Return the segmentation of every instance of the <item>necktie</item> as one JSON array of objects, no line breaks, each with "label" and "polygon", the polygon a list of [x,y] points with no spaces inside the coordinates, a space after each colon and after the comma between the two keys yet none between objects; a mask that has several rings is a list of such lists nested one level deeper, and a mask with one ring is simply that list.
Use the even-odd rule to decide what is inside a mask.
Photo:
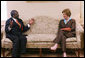
[{"label": "necktie", "polygon": [[[17,19],[16,18],[16,22],[19,26],[21,29],[21,25]],[[23,25],[22,27],[22,32],[23,30]]]}]

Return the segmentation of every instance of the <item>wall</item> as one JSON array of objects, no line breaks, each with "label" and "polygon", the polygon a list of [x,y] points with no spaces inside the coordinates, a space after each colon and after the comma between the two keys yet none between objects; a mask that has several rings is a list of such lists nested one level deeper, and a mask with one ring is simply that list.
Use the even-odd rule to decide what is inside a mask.
[{"label": "wall", "polygon": [[22,18],[24,20],[28,20],[30,18],[37,16],[43,16],[41,15],[46,16],[48,16],[58,19],[64,18],[62,16],[62,10],[66,8],[69,8],[71,10],[72,14],[72,18],[73,18],[80,22],[81,21],[80,18],[80,1],[56,1],[52,2],[54,1],[50,2],[51,1],[47,2],[34,2],[20,1],[7,1],[7,14],[9,19],[10,15],[10,11],[14,9],[15,9],[19,12],[20,16],[20,18]]},{"label": "wall", "polygon": [[84,24],[84,1],[81,1],[80,5],[81,5],[80,10],[81,12],[80,11],[81,18],[80,22],[83,26]]}]

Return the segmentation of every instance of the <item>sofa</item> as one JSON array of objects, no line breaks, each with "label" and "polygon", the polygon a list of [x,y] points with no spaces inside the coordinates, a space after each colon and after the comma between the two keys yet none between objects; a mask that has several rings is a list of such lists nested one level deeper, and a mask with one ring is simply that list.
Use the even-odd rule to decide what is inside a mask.
[{"label": "sofa", "polygon": [[[26,47],[29,48],[39,48],[40,50],[40,56],[42,56],[42,48],[49,48],[54,45],[53,41],[57,35],[58,27],[60,19],[56,19],[52,17],[46,16],[37,16],[33,17],[35,21],[33,25],[32,24],[30,30],[26,31],[28,32],[22,33],[28,36],[26,36],[27,40],[27,44]],[[66,39],[66,48],[75,49],[77,49],[78,53],[78,57],[79,56],[79,52],[81,47],[81,45],[80,33],[81,33],[79,22],[78,24],[76,20],[76,37],[73,37]],[[3,57],[4,55],[6,58],[5,52],[5,48],[6,50],[7,48],[10,49],[12,48],[12,41],[7,38],[6,37],[5,32],[4,28],[5,30],[5,24],[1,29],[1,34],[2,32],[3,36],[1,40],[1,48],[3,48],[4,49],[3,52]],[[28,22],[28,20],[24,20],[24,21],[25,26]],[[60,46],[59,47],[60,49]]]}]

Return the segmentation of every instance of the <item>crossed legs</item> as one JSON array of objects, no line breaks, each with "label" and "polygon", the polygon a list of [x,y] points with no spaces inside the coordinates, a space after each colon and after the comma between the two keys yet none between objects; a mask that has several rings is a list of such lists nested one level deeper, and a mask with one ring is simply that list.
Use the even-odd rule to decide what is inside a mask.
[{"label": "crossed legs", "polygon": [[53,42],[56,44],[49,49],[54,50],[56,50],[58,46],[58,44],[62,43],[61,44],[61,47],[63,52],[63,56],[66,57],[66,37],[64,35],[64,31],[60,30],[59,29],[58,35],[54,40]]}]

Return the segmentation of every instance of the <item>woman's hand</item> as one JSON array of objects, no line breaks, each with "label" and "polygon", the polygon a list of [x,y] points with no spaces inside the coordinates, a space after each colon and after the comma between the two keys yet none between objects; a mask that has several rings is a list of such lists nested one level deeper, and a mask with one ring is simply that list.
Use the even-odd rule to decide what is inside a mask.
[{"label": "woman's hand", "polygon": [[67,28],[63,28],[60,30],[71,31],[71,28],[69,27]]}]

